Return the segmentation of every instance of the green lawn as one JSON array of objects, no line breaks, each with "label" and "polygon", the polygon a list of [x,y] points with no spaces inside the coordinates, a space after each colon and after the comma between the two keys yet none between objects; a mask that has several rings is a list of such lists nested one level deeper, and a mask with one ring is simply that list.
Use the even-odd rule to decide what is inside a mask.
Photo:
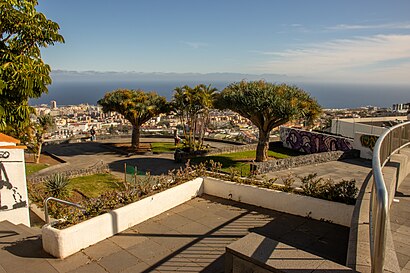
[{"label": "green lawn", "polygon": [[[250,172],[250,162],[256,158],[256,151],[243,151],[245,152],[240,152],[224,154],[208,156],[195,158],[190,161],[195,164],[212,160],[216,162],[220,162],[222,165],[222,171],[229,173],[233,171],[233,170],[242,176],[247,176]],[[281,159],[286,158],[292,156],[300,155],[301,153],[284,148],[276,147],[268,151],[268,156],[272,158]]]},{"label": "green lawn", "polygon": [[174,152],[176,148],[181,148],[183,144],[179,144],[177,147],[173,144],[175,143],[167,142],[152,142],[151,145],[152,152],[157,153],[170,152]]},{"label": "green lawn", "polygon": [[26,172],[26,176],[30,175],[43,169],[48,167],[50,165],[43,163],[38,163],[40,164],[32,163],[26,163],[25,166]]},{"label": "green lawn", "polygon": [[77,189],[88,197],[97,197],[103,193],[110,190],[118,189],[121,187],[121,183],[118,178],[115,177],[111,174],[97,174],[93,175],[85,176],[70,179],[69,189],[72,190]]}]

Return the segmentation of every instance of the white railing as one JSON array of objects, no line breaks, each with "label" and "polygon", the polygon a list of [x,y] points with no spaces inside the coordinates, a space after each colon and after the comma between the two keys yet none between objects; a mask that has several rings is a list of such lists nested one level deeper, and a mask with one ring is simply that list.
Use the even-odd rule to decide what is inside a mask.
[{"label": "white railing", "polygon": [[376,143],[374,148],[372,165],[374,181],[371,194],[370,217],[370,244],[372,271],[374,273],[382,273],[384,266],[386,243],[386,229],[387,225],[390,201],[388,195],[387,189],[383,178],[382,169],[389,160],[392,155],[401,149],[410,144],[410,122],[406,122],[390,128],[381,135]]}]

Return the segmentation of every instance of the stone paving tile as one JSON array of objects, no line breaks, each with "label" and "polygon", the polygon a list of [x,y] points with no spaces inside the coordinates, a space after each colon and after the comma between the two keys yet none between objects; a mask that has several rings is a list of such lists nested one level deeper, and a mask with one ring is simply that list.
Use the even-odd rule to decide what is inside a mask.
[{"label": "stone paving tile", "polygon": [[103,257],[122,250],[120,247],[111,241],[107,239],[100,242],[96,244],[84,249],[83,251],[90,259],[95,260],[99,260]]},{"label": "stone paving tile", "polygon": [[65,273],[76,269],[90,262],[90,261],[89,257],[82,252],[78,252],[70,256],[65,259],[57,259],[55,258],[51,259],[47,259],[50,264],[59,272],[61,273]]},{"label": "stone paving tile", "polygon": [[226,219],[220,216],[215,215],[213,214],[209,214],[209,216],[195,220],[197,222],[206,226],[207,226],[212,229],[219,227],[219,226],[224,224],[226,221]]},{"label": "stone paving tile", "polygon": [[288,245],[293,246],[299,248],[308,247],[312,245],[317,241],[317,237],[313,236],[308,233],[296,230],[292,230],[294,231],[288,233],[283,236],[280,237],[280,241]]},{"label": "stone paving tile", "polygon": [[407,176],[398,189],[396,193],[395,198],[399,200],[399,203],[393,202],[390,211],[390,218],[392,229],[393,240],[397,256],[399,263],[401,269],[404,269],[409,262],[410,257],[410,175]]},{"label": "stone paving tile", "polygon": [[203,235],[209,232],[209,227],[199,223],[191,221],[191,222],[188,223],[182,226],[174,228],[180,233],[182,234],[195,235],[193,236]]},{"label": "stone paving tile", "polygon": [[150,236],[149,239],[155,242],[168,249],[173,250],[177,250],[184,246],[193,242],[198,236],[198,235],[189,234],[185,234],[177,233],[177,232],[173,234],[158,234],[158,236]]},{"label": "stone paving tile", "polygon": [[[160,222],[160,225],[165,226],[170,230],[174,229],[174,230],[184,225],[189,224],[192,220],[189,219],[178,214],[173,214],[172,216],[163,218]],[[137,228],[137,230],[141,232],[140,229]],[[151,224],[147,227],[149,228],[152,224]]]},{"label": "stone paving tile", "polygon": [[[176,229],[173,229],[166,224],[165,222],[161,221],[160,222],[154,221],[147,221],[130,228],[135,232],[144,236],[148,236],[145,234],[167,234],[174,233]],[[174,218],[177,214],[174,214],[174,215],[164,218],[164,220],[169,221],[168,219]]]},{"label": "stone paving tile", "polygon": [[179,256],[175,256],[171,257],[162,263],[155,267],[155,270],[157,270],[161,272],[187,272],[189,267],[189,270],[194,270],[194,272],[198,272],[201,270],[201,266],[196,264],[189,260],[178,255]]},{"label": "stone paving tile", "polygon": [[135,245],[143,242],[149,239],[145,236],[143,236],[131,229],[129,229],[125,231],[113,236],[107,239],[122,248],[125,249],[129,248]]},{"label": "stone paving tile", "polygon": [[206,212],[208,211],[204,211],[204,213],[198,213],[198,209],[194,208],[195,207],[191,207],[187,209],[176,213],[182,216],[191,220],[196,221],[202,218],[207,218],[205,217],[211,216]]},{"label": "stone paving tile", "polygon": [[135,265],[140,261],[134,256],[128,252],[124,250],[121,251],[117,252],[116,252],[108,256],[104,256],[98,263],[99,264],[107,270],[108,272],[113,273],[117,273],[121,272],[126,269]]},{"label": "stone paving tile", "polygon": [[150,268],[151,266],[146,263],[142,261],[140,261],[134,265],[123,270],[121,273],[129,273],[146,272],[160,272],[153,269],[150,270]]},{"label": "stone paving tile", "polygon": [[107,271],[105,269],[95,262],[93,262],[88,264],[87,264],[74,270],[67,272],[70,273],[107,273]]},{"label": "stone paving tile", "polygon": [[396,252],[397,257],[399,264],[400,268],[404,268],[406,265],[410,260],[410,253],[406,253],[409,255],[407,255],[400,253]]},{"label": "stone paving tile", "polygon": [[150,265],[160,260],[173,252],[172,250],[168,249],[161,245],[151,240],[146,241],[128,249],[129,252],[140,260],[141,260]]}]

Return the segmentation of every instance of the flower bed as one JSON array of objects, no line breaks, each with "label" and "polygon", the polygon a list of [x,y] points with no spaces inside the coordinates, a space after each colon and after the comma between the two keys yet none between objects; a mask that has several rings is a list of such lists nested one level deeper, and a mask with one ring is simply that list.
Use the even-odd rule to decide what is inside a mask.
[{"label": "flower bed", "polygon": [[43,249],[55,257],[64,258],[82,249],[105,239],[128,228],[155,216],[204,193],[234,200],[279,211],[331,222],[342,225],[349,226],[353,210],[353,206],[285,192],[211,178],[197,178],[161,192],[147,197],[139,201],[114,210],[61,230],[53,227],[53,223],[44,226],[42,230]]},{"label": "flower bed", "polygon": [[61,230],[53,227],[53,223],[45,225],[42,229],[42,238],[44,250],[55,257],[64,258],[77,252],[82,249],[105,239],[172,208],[185,202],[201,194],[202,194],[203,178],[198,178],[150,196],[128,205],[111,211],[77,224]]}]

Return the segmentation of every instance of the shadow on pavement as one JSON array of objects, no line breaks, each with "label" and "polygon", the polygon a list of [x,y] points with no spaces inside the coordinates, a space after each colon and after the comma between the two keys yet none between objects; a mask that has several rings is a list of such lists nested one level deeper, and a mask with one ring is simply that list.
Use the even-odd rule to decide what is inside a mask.
[{"label": "shadow on pavement", "polygon": [[42,241],[40,236],[31,236],[18,241],[14,242],[7,246],[3,247],[3,249],[18,257],[31,258],[54,258],[49,254],[44,251],[42,245]]},{"label": "shadow on pavement", "polygon": [[178,169],[185,165],[182,163],[176,163],[173,159],[169,159],[154,157],[143,157],[141,158],[131,158],[122,160],[114,161],[108,164],[110,169],[115,172],[124,173],[124,164],[127,164],[127,166],[136,166],[138,171],[144,173],[149,172],[154,175],[168,174],[169,170]]}]

